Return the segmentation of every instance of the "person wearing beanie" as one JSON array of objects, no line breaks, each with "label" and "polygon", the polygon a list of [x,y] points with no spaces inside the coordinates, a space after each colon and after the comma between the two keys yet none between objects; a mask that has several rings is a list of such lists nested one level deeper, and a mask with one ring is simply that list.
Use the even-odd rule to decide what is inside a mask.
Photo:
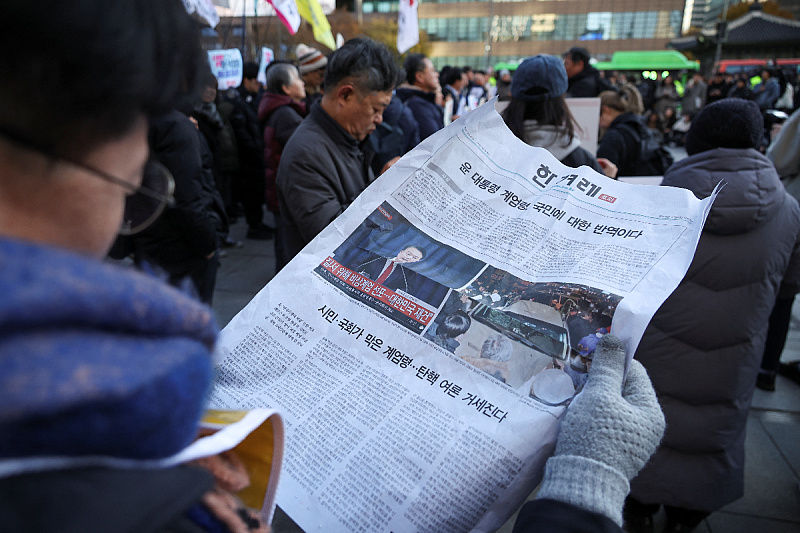
[{"label": "person wearing beanie", "polygon": [[507,69],[503,69],[499,71],[496,83],[496,93],[499,101],[506,101],[511,99],[511,83],[512,79],[510,71]]},{"label": "person wearing beanie", "polygon": [[297,66],[300,76],[304,83],[306,96],[304,101],[307,110],[311,109],[312,105],[322,99],[323,94],[322,87],[328,62],[328,58],[318,50],[301,43],[296,47]]},{"label": "person wearing beanie", "polygon": [[[511,101],[501,114],[508,128],[520,139],[531,146],[544,148],[565,165],[572,167],[586,165],[600,173],[604,173],[604,168],[589,152],[580,146],[580,141],[576,133],[576,125],[575,120],[565,102],[564,95],[568,86],[567,75],[563,64],[557,57],[542,54],[525,59],[518,67],[511,81],[510,93]],[[614,178],[616,169],[610,163],[607,167],[610,176]]]},{"label": "person wearing beanie", "polygon": [[688,157],[673,164],[665,174],[662,186],[682,187],[704,199],[721,186],[706,221],[693,261],[683,281],[655,314],[644,334],[634,357],[647,369],[666,417],[667,429],[662,445],[632,483],[625,512],[628,531],[652,531],[654,514],[662,504],[666,510],[666,531],[690,531],[709,514],[743,496],[745,427],[765,344],[770,313],[777,298],[796,294],[800,289],[800,209],[796,200],[786,193],[771,162],[757,150],[763,128],[761,113],[755,102],[738,99],[724,99],[707,105],[695,118],[685,140]]}]

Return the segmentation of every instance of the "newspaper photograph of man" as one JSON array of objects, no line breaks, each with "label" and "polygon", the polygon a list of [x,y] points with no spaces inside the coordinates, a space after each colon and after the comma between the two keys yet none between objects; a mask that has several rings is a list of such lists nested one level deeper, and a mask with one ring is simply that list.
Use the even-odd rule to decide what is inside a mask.
[{"label": "newspaper photograph of man", "polygon": [[418,333],[425,331],[452,289],[462,287],[479,275],[485,264],[431,237],[417,228],[388,203],[384,202],[363,221],[333,252],[315,271],[334,286],[351,297],[378,311],[403,326]]},{"label": "newspaper photograph of man", "polygon": [[345,266],[387,288],[397,291],[402,291],[407,294],[413,295],[417,285],[417,273],[409,268],[411,264],[416,263],[424,259],[426,252],[421,246],[408,245],[402,248],[395,256],[387,258],[381,255],[367,251],[362,255],[355,258],[354,262]]}]

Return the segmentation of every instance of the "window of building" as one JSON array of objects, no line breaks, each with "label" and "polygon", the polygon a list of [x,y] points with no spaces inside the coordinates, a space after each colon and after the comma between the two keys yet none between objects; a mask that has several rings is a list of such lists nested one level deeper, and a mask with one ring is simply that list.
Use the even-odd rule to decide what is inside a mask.
[{"label": "window of building", "polygon": [[680,11],[669,11],[611,12],[593,12],[585,14],[543,14],[516,16],[492,16],[490,27],[486,28],[486,19],[482,17],[464,17],[420,19],[420,27],[427,32],[431,41],[464,42],[479,42],[485,40],[487,31],[491,32],[492,42],[568,40],[614,40],[618,39],[671,38],[679,35],[681,20]]}]

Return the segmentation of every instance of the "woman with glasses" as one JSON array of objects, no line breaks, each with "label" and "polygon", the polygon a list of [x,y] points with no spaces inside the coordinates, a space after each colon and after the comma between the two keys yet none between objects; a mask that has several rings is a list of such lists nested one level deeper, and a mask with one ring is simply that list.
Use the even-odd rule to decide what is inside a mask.
[{"label": "woman with glasses", "polygon": [[0,60],[0,196],[0,424],[0,519],[4,531],[187,531],[232,530],[236,512],[215,514],[211,476],[205,471],[184,466],[172,468],[111,467],[121,461],[157,459],[173,455],[194,440],[212,375],[211,352],[218,332],[209,308],[152,277],[102,261],[118,233],[132,234],[152,224],[172,200],[173,180],[163,166],[150,162],[148,118],[173,108],[177,94],[196,87],[204,59],[195,25],[179,0],[42,0],[38,2],[5,2],[0,5],[2,56]]},{"label": "woman with glasses", "polygon": [[[188,467],[143,468],[129,461],[159,459],[175,454],[194,439],[212,374],[210,354],[218,332],[208,308],[156,280],[102,261],[118,232],[131,233],[146,227],[171,200],[171,180],[161,167],[148,168],[148,118],[173,109],[177,93],[196,87],[203,57],[196,30],[179,0],[43,0],[0,3],[0,20],[8,22],[0,34],[0,272],[0,502],[2,531],[170,532],[237,531],[264,533],[269,529],[233,498],[221,498],[206,472]],[[624,348],[607,335],[598,347],[592,370],[601,370],[585,387],[583,408],[576,399],[564,421],[561,438],[539,494],[541,499],[524,507],[516,531],[544,531],[564,520],[584,524],[582,531],[620,531],[622,502],[630,477],[643,465],[663,433],[663,419],[643,369],[635,363],[623,381]],[[580,443],[593,437],[599,449],[610,450],[597,459]],[[609,419],[614,422],[613,440],[603,428]]]}]

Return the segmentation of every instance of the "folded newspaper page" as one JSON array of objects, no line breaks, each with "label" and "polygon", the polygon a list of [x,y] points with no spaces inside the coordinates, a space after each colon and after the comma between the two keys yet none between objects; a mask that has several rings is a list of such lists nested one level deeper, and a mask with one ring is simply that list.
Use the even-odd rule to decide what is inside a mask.
[{"label": "folded newspaper page", "polygon": [[691,261],[712,198],[701,201],[684,189],[624,184],[585,168],[565,167],[545,150],[531,147],[514,137],[491,104],[482,106],[421,143],[374,183],[246,306],[221,333],[221,360],[211,402],[223,409],[276,408],[286,417],[286,452],[277,503],[306,531],[437,532],[492,531],[503,524],[541,480],[545,461],[553,451],[561,417],[583,385],[598,336],[612,330],[633,353],[651,317],[683,277]]},{"label": "folded newspaper page", "polygon": [[[282,417],[275,410],[257,409],[250,411],[230,411],[208,410],[200,423],[200,432],[197,439],[185,448],[173,455],[162,459],[128,459],[106,456],[49,456],[0,460],[0,478],[30,472],[97,466],[122,469],[131,468],[149,468],[156,469],[167,468],[228,453],[236,454],[236,462],[241,464],[248,477],[247,486],[235,493],[245,505],[259,511],[263,522],[271,523],[275,508],[275,498],[283,459],[284,441],[284,425]],[[222,460],[229,461],[229,455]]]}]

